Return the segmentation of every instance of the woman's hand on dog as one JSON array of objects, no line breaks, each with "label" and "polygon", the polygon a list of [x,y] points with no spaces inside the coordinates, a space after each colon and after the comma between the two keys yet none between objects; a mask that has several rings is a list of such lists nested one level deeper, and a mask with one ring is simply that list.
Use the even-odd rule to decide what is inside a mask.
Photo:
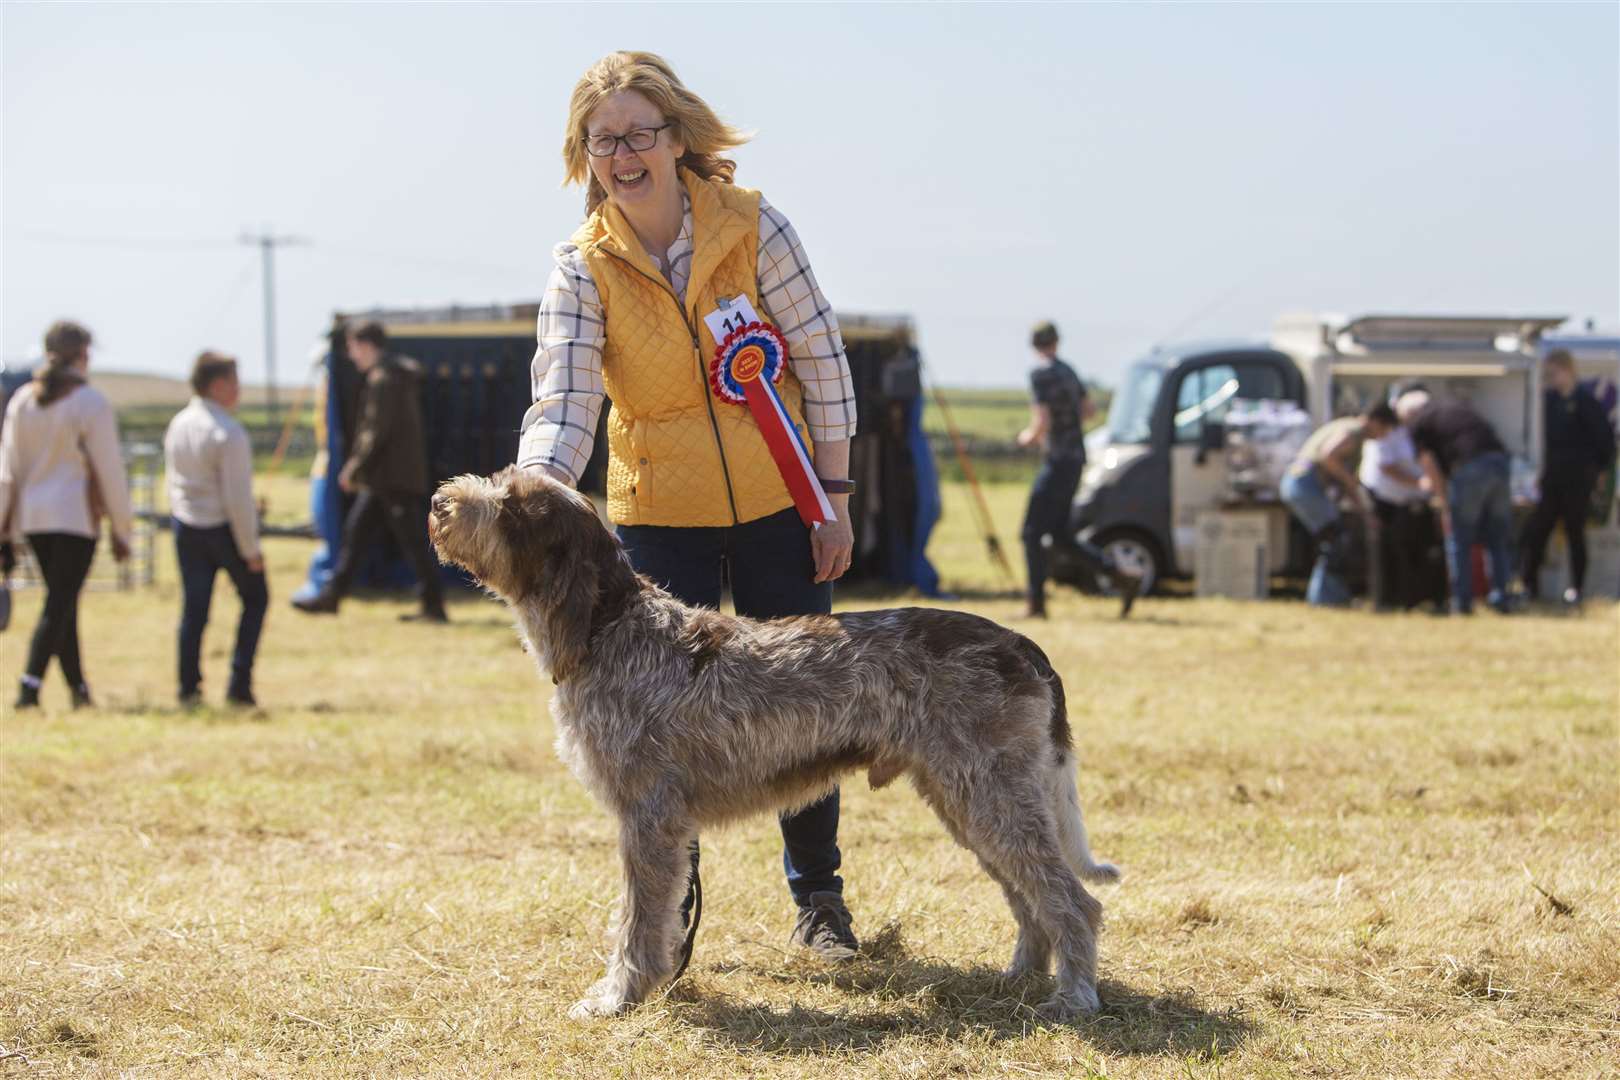
[{"label": "woman's hand on dog", "polygon": [[825,523],[811,532],[812,548],[815,565],[815,583],[821,583],[837,580],[849,569],[852,560],[853,544],[853,533],[848,514],[848,501],[847,497],[830,499],[838,520]]}]

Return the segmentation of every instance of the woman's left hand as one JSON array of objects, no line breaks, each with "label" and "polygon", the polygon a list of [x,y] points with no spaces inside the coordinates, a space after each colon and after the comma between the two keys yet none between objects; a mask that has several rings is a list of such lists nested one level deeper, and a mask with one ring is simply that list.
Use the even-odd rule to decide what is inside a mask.
[{"label": "woman's left hand", "polygon": [[811,538],[815,569],[814,582],[819,583],[834,581],[843,575],[851,566],[853,547],[853,532],[846,508],[837,510],[838,520],[825,523],[819,528],[812,530]]}]

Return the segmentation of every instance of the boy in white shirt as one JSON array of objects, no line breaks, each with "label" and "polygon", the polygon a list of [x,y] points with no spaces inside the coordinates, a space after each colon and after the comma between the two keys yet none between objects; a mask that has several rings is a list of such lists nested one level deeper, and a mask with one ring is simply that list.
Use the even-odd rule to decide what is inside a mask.
[{"label": "boy in white shirt", "polygon": [[194,398],[169,424],[165,438],[168,493],[183,591],[183,609],[179,632],[179,700],[185,705],[201,703],[200,647],[208,619],[215,573],[222,569],[229,575],[242,603],[226,700],[233,705],[253,706],[252,666],[269,601],[259,537],[258,516],[252,493],[252,454],[246,431],[233,414],[241,396],[235,359],[213,351],[199,355],[191,377]]}]

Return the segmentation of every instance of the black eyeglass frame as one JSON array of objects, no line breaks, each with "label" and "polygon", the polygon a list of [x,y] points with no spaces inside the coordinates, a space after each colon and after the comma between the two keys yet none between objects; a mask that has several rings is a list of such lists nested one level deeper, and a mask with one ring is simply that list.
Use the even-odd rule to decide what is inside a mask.
[{"label": "black eyeglass frame", "polygon": [[[675,125],[674,121],[667,121],[656,127],[644,127],[634,129],[621,135],[600,134],[581,136],[581,141],[588,155],[599,158],[615,157],[620,141],[635,153],[651,149],[656,145],[658,133]],[[653,141],[646,146],[639,148],[630,143],[631,137],[649,131],[653,133]],[[605,153],[599,153],[591,148],[592,140],[613,139],[612,149]]]}]

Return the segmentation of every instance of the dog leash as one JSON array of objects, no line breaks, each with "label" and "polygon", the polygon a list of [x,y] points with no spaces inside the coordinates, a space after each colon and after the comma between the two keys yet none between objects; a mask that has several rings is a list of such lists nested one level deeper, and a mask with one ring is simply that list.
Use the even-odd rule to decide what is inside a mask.
[{"label": "dog leash", "polygon": [[695,864],[691,871],[690,885],[693,899],[689,924],[680,950],[678,964],[671,978],[671,983],[679,979],[687,968],[691,958],[702,912],[702,890],[700,872]]}]

